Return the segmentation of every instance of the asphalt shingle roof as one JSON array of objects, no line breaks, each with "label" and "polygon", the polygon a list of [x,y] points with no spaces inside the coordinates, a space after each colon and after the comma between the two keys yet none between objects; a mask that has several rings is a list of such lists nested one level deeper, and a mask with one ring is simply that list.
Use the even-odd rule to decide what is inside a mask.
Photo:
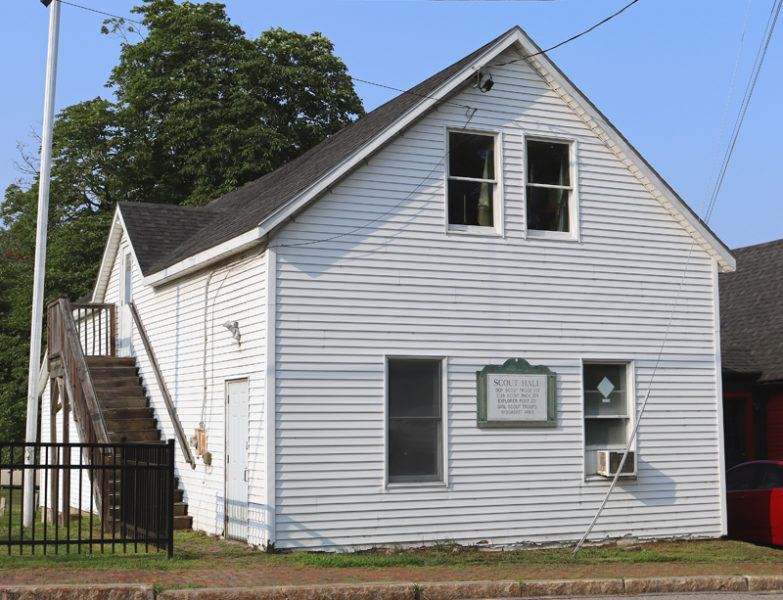
[{"label": "asphalt shingle roof", "polygon": [[138,262],[142,272],[145,276],[156,271],[155,265],[164,257],[171,255],[179,246],[196,235],[216,219],[219,213],[194,207],[134,202],[120,202],[119,207]]},{"label": "asphalt shingle roof", "polygon": [[265,218],[290,201],[373,139],[497,42],[517,28],[513,28],[472,53],[350,124],[305,153],[274,171],[248,184],[213,201],[202,209],[139,203],[121,203],[120,208],[144,275],[156,272],[175,263],[251,230]]},{"label": "asphalt shingle roof", "polygon": [[733,250],[737,263],[737,272],[721,274],[719,278],[721,324],[721,342],[724,370],[739,372],[760,372],[762,382],[783,380],[783,239]]}]

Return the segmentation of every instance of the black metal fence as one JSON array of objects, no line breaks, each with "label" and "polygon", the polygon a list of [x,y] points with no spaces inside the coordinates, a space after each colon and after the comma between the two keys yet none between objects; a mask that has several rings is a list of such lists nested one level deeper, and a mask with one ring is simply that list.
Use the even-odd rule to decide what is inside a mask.
[{"label": "black metal fence", "polygon": [[[170,440],[166,443],[121,443],[117,444],[71,443],[1,444],[0,452],[0,547],[6,546],[10,555],[15,548],[19,553],[54,552],[147,552],[151,549],[166,549],[170,558],[173,553],[174,499],[174,441]],[[31,478],[35,481],[32,518],[25,527],[24,485]],[[30,464],[25,464],[25,455],[32,454]]]}]

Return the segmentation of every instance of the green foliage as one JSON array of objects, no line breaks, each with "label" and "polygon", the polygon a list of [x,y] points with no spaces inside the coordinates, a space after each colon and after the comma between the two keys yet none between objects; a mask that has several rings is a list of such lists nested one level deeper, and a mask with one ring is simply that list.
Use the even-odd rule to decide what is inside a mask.
[{"label": "green foliage", "polygon": [[229,22],[223,4],[177,4],[172,0],[149,0],[133,11],[141,14],[149,32],[142,42],[124,45],[122,55],[109,80],[117,99],[117,120],[124,132],[118,151],[120,162],[127,164],[125,199],[200,205],[270,171],[332,134],[364,111],[341,60],[332,55],[333,45],[318,32],[308,36],[276,29],[263,33],[258,40],[247,39],[241,29]]},{"label": "green foliage", "polygon": [[[333,55],[333,45],[317,31],[309,36],[273,28],[254,40],[230,22],[223,4],[146,0],[133,10],[141,16],[147,32],[134,44],[123,34],[133,31],[121,20],[107,21],[102,31],[123,36],[120,58],[107,83],[116,100],[98,97],[64,108],[57,116],[54,129],[45,294],[47,299],[64,293],[75,299],[91,291],[116,201],[120,200],[202,205],[274,169],[334,133],[364,111],[342,61]],[[0,440],[23,440],[26,399],[32,283],[38,188],[36,174],[26,185],[8,186],[0,211]]]}]

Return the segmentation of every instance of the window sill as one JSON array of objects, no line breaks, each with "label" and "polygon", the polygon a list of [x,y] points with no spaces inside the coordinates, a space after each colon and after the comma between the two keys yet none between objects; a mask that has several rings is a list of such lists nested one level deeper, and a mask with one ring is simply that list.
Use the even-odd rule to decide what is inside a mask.
[{"label": "window sill", "polygon": [[402,482],[386,483],[385,488],[386,492],[393,492],[417,490],[425,489],[432,490],[448,490],[448,484],[442,481],[423,481],[421,482]]},{"label": "window sill", "polygon": [[576,233],[570,232],[553,231],[543,230],[535,230],[527,229],[527,238],[533,238],[564,241],[577,241]]},{"label": "window sill", "polygon": [[[605,477],[595,474],[591,474],[589,475],[585,475],[584,479],[585,483],[596,483],[603,482],[609,484],[611,484],[613,477]],[[618,479],[618,484],[624,481],[637,481],[637,475],[627,475],[625,476],[620,476]]]},{"label": "window sill", "polygon": [[496,227],[461,225],[448,225],[446,232],[448,234],[468,235],[477,236],[492,237],[497,238],[502,237],[501,233],[497,231]]}]

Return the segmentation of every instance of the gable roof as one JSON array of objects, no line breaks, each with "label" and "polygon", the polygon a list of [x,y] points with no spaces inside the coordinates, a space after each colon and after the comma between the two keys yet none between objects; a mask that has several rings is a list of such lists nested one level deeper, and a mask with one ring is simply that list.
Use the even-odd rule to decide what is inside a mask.
[{"label": "gable roof", "polygon": [[770,381],[783,380],[783,239],[733,250],[737,260],[737,272],[720,274],[719,287],[720,291],[721,341],[724,371],[743,373],[761,373],[759,381]]},{"label": "gable roof", "polygon": [[[732,270],[735,262],[728,249],[598,110],[550,60],[540,49],[519,27],[514,27],[472,53],[349,125],[307,152],[278,169],[208,204],[196,219],[187,208],[171,207],[165,214],[150,204],[120,205],[122,215],[133,210],[132,220],[145,224],[128,235],[142,235],[139,245],[143,246],[144,264],[141,270],[153,285],[192,271],[253,242],[259,243],[287,218],[314,200],[326,189],[391,140],[393,136],[462,89],[481,67],[505,50],[515,47],[555,90],[580,108],[580,115],[623,160],[640,180],[675,216],[695,239],[714,256],[724,270]],[[162,216],[165,221],[160,228],[155,224]],[[232,240],[241,237],[241,243],[233,245]],[[168,235],[172,228],[178,229],[175,235]]]},{"label": "gable roof", "polygon": [[[136,247],[134,234],[142,236],[149,260],[138,257],[144,275],[161,270],[183,259],[221,243],[250,230],[277,209],[286,204],[299,193],[347,158],[360,147],[373,138],[479,56],[509,33],[512,29],[462,59],[377,108],[326,139],[308,151],[277,169],[213,201],[201,209],[167,206],[167,210],[161,212],[155,205],[144,203],[120,203],[120,208],[127,224],[127,213],[132,212],[131,220],[144,225],[128,232]],[[175,229],[181,224],[191,235],[166,238],[165,232],[158,235],[155,224],[162,216],[165,220],[164,227],[169,230]],[[195,222],[192,210],[201,211],[203,226],[194,232],[191,227]],[[178,213],[177,208],[185,209]]]}]

